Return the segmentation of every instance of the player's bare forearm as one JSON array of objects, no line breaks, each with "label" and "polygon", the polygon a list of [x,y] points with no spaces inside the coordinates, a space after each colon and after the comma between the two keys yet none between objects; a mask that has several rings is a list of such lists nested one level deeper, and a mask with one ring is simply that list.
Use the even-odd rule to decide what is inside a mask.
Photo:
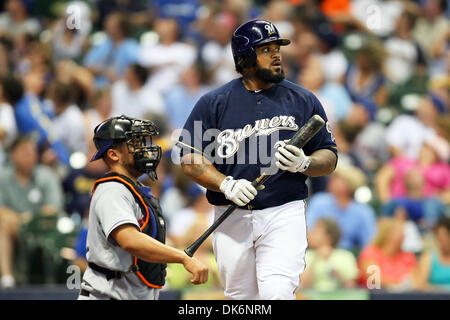
[{"label": "player's bare forearm", "polygon": [[193,275],[193,279],[191,279],[191,283],[196,284],[200,284],[205,283],[208,279],[208,268],[199,261],[194,258],[192,258],[182,251],[164,244],[137,230],[136,226],[129,224],[125,224],[118,227],[111,232],[111,237],[113,237],[122,249],[144,261],[156,263],[181,263],[187,271]]},{"label": "player's bare forearm", "polygon": [[219,187],[221,183],[225,178],[226,176],[218,171],[206,158],[199,154],[193,154],[188,154],[183,157],[181,161],[181,166],[184,173],[196,182],[209,190],[217,192],[221,192]]},{"label": "player's bare forearm", "polygon": [[124,250],[144,261],[156,263],[183,263],[189,257],[182,251],[166,245],[138,231],[134,225],[126,224],[118,227],[111,232],[111,237],[113,237],[123,250]]},{"label": "player's bare forearm", "polygon": [[337,162],[337,157],[334,152],[327,149],[321,149],[316,151],[310,156],[311,162],[308,169],[303,173],[308,176],[315,177],[327,175],[333,172],[336,166]]}]

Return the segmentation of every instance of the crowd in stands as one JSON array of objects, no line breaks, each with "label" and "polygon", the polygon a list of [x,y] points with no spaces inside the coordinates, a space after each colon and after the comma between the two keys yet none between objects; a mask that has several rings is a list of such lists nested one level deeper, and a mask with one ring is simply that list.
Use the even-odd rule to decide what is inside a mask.
[{"label": "crowd in stands", "polygon": [[[52,1],[38,0],[0,0],[0,287],[5,288],[58,278],[36,278],[33,274],[43,272],[33,260],[59,259],[86,269],[85,243],[90,193],[94,181],[106,171],[102,161],[89,162],[95,150],[92,140],[94,127],[110,116],[123,115],[154,120],[161,133],[156,143],[162,147],[164,155],[157,171],[158,181],[143,180],[160,199],[167,222],[167,243],[183,249],[212,223],[212,207],[206,200],[205,191],[182,174],[171,152],[177,130],[182,127],[194,105],[203,94],[239,76],[235,70],[230,43],[233,30],[246,20],[262,18],[272,21],[284,37],[293,42],[281,50],[286,79],[302,86],[314,93],[324,106],[338,147],[339,159],[336,171],[329,176],[309,179],[307,214],[309,247],[300,288],[329,291],[345,288],[440,291],[450,291],[450,10],[448,0],[119,0]],[[222,290],[209,240],[195,255],[211,267],[210,280],[197,290]],[[193,290],[187,273],[175,265],[169,265],[166,289]],[[72,238],[57,237],[53,245],[48,244],[49,217],[55,217],[53,227]],[[41,251],[29,251],[30,243],[42,243]]]}]

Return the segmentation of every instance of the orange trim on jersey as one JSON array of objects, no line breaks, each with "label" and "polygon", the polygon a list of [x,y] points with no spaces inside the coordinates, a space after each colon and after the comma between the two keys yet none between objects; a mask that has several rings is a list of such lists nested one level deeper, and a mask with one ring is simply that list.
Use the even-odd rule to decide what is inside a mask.
[{"label": "orange trim on jersey", "polygon": [[[140,194],[139,194],[131,184],[122,178],[117,176],[112,176],[114,177],[109,177],[98,179],[94,184],[91,197],[94,193],[98,183],[104,182],[107,181],[111,181],[118,180],[129,186],[133,193],[137,196],[144,206],[145,210],[147,214],[146,220],[142,226],[140,231],[143,231],[148,223],[150,215],[148,208]],[[163,286],[154,285],[147,281],[140,271],[135,271],[135,272],[141,280],[142,281],[149,287],[161,289],[162,287]],[[138,257],[134,256],[134,266],[137,266],[137,258]]]},{"label": "orange trim on jersey", "polygon": [[117,176],[113,176],[115,177],[110,177],[102,178],[96,181],[93,188],[92,194],[94,193],[97,185],[99,183],[107,181],[118,180],[129,186],[132,191],[139,199],[144,206],[147,215],[144,223],[141,228],[141,231],[143,231],[148,223],[150,214],[149,213],[147,206],[141,196],[134,188],[131,184],[122,178]]}]

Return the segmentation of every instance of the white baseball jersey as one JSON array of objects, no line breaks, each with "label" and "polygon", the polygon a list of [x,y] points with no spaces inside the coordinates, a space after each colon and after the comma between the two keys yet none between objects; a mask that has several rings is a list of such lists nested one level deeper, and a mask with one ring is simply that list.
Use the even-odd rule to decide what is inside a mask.
[{"label": "white baseball jersey", "polygon": [[[109,182],[98,185],[92,197],[90,205],[87,241],[87,260],[109,270],[127,272],[119,279],[113,279],[107,280],[105,275],[88,268],[84,274],[81,288],[91,292],[90,299],[110,298],[119,299],[157,299],[159,293],[158,289],[151,288],[144,284],[130,269],[133,264],[132,255],[121,248],[110,235],[112,231],[122,224],[133,224],[139,230],[138,220],[143,217],[140,207],[129,190],[123,184],[116,182]],[[83,299],[81,295],[79,299]]]}]

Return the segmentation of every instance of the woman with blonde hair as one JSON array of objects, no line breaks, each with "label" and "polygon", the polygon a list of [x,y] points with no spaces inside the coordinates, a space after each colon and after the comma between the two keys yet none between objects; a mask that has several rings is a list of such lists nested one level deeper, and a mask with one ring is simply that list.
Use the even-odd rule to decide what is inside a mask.
[{"label": "woman with blonde hair", "polygon": [[402,251],[402,244],[404,237],[404,221],[399,219],[387,218],[381,218],[378,222],[378,232],[372,244],[363,249],[358,258],[358,264],[360,271],[360,280],[362,285],[372,289],[374,287],[368,284],[370,281],[377,280],[370,276],[374,275],[373,270],[377,270],[379,276],[377,283],[381,286],[377,289],[406,289],[410,288],[411,278],[417,264],[415,254]]}]

